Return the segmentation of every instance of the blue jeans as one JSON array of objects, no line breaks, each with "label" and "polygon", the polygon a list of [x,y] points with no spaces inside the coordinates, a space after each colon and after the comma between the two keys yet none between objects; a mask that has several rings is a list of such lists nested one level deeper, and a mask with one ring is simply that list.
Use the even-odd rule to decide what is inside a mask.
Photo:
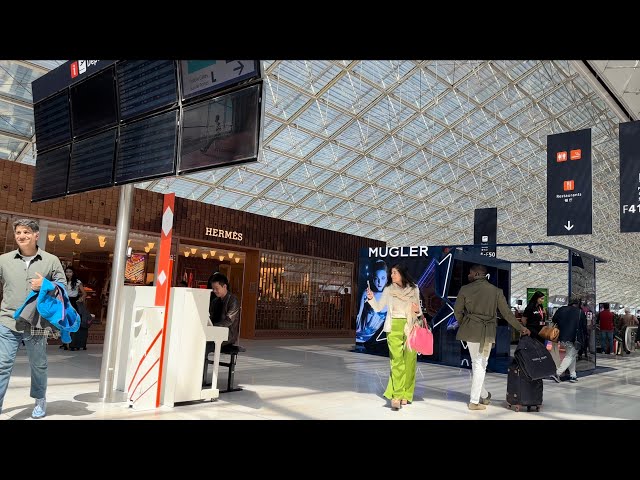
[{"label": "blue jeans", "polygon": [[[602,353],[605,353],[605,350],[608,350],[610,354],[611,353],[616,353],[614,352],[613,339],[613,331],[602,331],[600,332],[601,336],[601,345]],[[608,349],[604,346],[608,344]]]},{"label": "blue jeans", "polygon": [[2,406],[9,382],[12,370],[14,365],[19,344],[24,340],[29,360],[31,373],[31,383],[30,396],[33,398],[45,398],[47,385],[47,368],[48,368],[46,347],[47,345],[47,335],[42,335],[34,336],[25,334],[24,332],[16,332],[3,325],[0,325],[0,414],[2,411]]}]

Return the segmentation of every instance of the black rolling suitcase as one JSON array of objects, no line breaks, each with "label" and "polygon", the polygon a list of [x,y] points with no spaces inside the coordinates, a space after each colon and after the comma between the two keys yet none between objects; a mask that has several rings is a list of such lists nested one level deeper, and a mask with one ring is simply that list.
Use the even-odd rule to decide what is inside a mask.
[{"label": "black rolling suitcase", "polygon": [[508,408],[513,407],[515,411],[520,411],[521,407],[526,407],[529,412],[533,406],[539,412],[543,399],[543,383],[542,379],[534,380],[529,379],[515,359],[508,368],[507,389],[506,399]]}]

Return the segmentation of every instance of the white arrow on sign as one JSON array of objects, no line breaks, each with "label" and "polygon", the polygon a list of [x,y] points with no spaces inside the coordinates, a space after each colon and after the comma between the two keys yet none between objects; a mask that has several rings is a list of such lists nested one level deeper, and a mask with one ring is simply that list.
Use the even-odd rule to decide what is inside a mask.
[{"label": "white arrow on sign", "polygon": [[576,225],[572,225],[570,219],[565,226],[564,224],[564,228],[568,230],[566,231],[569,231]]}]

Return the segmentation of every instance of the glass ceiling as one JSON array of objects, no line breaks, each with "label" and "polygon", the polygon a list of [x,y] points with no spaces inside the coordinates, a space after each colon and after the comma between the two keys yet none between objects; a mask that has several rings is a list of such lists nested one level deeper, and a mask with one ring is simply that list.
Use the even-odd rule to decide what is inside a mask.
[{"label": "glass ceiling", "polygon": [[[619,234],[618,199],[619,170],[617,124],[622,120],[574,61],[378,61],[264,61],[266,95],[264,139],[260,162],[138,184],[137,187],[287,220],[382,240],[392,245],[440,245],[473,243],[473,209],[498,206],[499,216],[498,241],[504,243],[556,241],[605,258],[609,263],[598,265],[597,285],[598,301],[613,301],[640,308],[640,234]],[[593,235],[546,238],[546,135],[590,127],[593,131]],[[0,158],[35,165],[31,81],[65,61],[0,60]],[[548,287],[553,294],[566,294],[567,268],[556,265],[514,265],[512,297],[524,299],[526,287]],[[638,91],[638,61],[589,62],[595,71],[612,75],[610,83],[630,106]],[[543,259],[543,253],[506,249],[498,256],[517,260]],[[636,118],[639,111],[634,104],[630,109]]]}]

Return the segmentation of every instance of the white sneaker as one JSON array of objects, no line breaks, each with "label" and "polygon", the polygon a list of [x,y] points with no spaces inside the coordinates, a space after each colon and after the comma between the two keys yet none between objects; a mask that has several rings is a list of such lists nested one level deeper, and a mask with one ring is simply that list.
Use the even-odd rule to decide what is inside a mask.
[{"label": "white sneaker", "polygon": [[46,398],[42,398],[40,399],[36,399],[36,403],[34,408],[32,412],[32,418],[41,418],[45,416],[46,414]]}]

